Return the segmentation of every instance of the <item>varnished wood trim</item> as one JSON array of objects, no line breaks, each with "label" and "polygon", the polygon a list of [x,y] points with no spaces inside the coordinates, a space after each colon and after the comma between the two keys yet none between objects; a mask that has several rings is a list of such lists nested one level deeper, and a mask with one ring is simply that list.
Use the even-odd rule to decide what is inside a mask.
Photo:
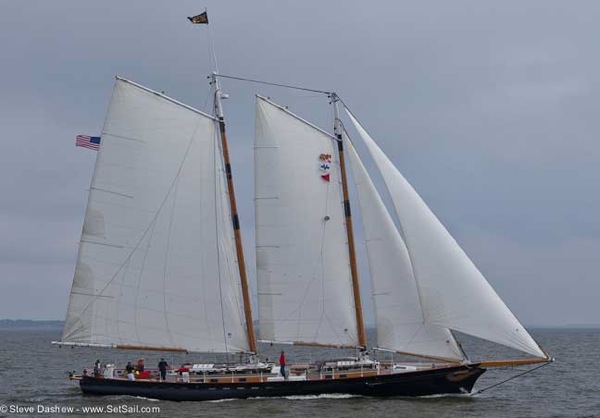
[{"label": "varnished wood trim", "polygon": [[523,365],[539,364],[542,363],[550,362],[551,360],[547,358],[538,358],[534,359],[522,359],[502,360],[498,360],[484,361],[475,365],[483,368],[500,367],[505,367]]}]

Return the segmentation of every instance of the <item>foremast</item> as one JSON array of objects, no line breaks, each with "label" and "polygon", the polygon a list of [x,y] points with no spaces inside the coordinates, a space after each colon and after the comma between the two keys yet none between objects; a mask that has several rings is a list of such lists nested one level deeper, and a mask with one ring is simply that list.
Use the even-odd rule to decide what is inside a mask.
[{"label": "foremast", "polygon": [[253,323],[249,290],[240,226],[231,167],[224,115],[221,101],[225,96],[221,90],[217,72],[212,72],[211,81],[215,88],[214,103],[214,107],[215,113],[218,119],[222,150],[227,182],[228,191],[234,235],[236,253],[237,257],[240,276],[241,286],[249,347],[252,353],[257,353],[256,340]]},{"label": "foremast", "polygon": [[347,236],[351,275],[355,312],[358,334],[359,345],[364,348],[367,344],[366,334],[364,324],[359,280],[356,259],[353,228],[345,164],[344,149],[342,137],[342,126],[338,106],[339,98],[334,91],[330,96],[334,111],[334,135],[337,141],[339,162],[340,166],[342,186],[344,212]]}]

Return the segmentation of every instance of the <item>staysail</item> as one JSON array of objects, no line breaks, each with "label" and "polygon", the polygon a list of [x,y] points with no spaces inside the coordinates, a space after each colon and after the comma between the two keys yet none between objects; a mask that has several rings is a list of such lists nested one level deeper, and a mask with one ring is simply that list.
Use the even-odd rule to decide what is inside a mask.
[{"label": "staysail", "polygon": [[265,98],[257,96],[255,151],[256,264],[257,268],[260,335],[262,340],[336,346],[358,346],[358,340],[342,202],[339,167],[336,157],[336,143],[333,137]]},{"label": "staysail", "polygon": [[232,352],[249,351],[241,300],[240,282],[227,197],[224,168],[219,147],[217,124],[212,117],[129,81],[117,78],[102,136],[102,143],[97,159],[89,197],[62,342],[162,349],[179,349],[201,352]]},{"label": "staysail", "polygon": [[541,358],[548,358],[496,293],[484,277],[429,208],[350,112],[346,111],[367,147],[379,170],[392,199],[401,227],[401,232],[407,248],[419,292],[425,323],[451,329],[514,348]]},{"label": "staysail", "polygon": [[394,223],[354,147],[344,134],[345,143],[351,162],[354,181],[356,185],[363,223],[372,287],[377,334],[377,344],[379,348],[400,352],[459,361],[465,359],[453,336],[448,329],[426,323],[422,309],[416,281],[414,276],[408,251]]}]

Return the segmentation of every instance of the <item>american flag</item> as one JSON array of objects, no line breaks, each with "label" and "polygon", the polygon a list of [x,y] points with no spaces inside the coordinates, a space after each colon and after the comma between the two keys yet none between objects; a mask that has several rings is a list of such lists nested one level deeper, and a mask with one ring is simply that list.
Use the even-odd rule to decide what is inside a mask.
[{"label": "american flag", "polygon": [[79,146],[91,149],[98,151],[100,143],[101,137],[95,137],[84,135],[78,135],[76,138],[76,146]]}]

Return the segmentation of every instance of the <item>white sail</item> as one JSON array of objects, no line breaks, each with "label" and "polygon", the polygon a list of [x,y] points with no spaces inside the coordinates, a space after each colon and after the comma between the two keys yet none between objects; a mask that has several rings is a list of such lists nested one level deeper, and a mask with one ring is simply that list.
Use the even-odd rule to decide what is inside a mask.
[{"label": "white sail", "polygon": [[383,178],[392,200],[401,225],[401,231],[407,247],[418,289],[426,323],[455,330],[514,348],[541,358],[547,357],[492,288],[480,272],[420,197],[354,117],[347,111],[349,116],[369,150]]},{"label": "white sail", "polygon": [[356,151],[345,135],[345,142],[351,164],[362,216],[372,287],[377,334],[377,343],[380,348],[401,352],[462,361],[464,357],[454,338],[448,329],[429,324],[425,322],[417,287],[408,252],[403,240]]},{"label": "white sail", "polygon": [[[257,266],[260,335],[263,340],[346,346],[358,346],[358,341],[342,201],[339,166],[336,156],[336,142],[332,137],[264,98],[257,97],[255,153],[256,260]],[[326,155],[330,158],[329,168],[320,169],[320,162],[326,163]]]},{"label": "white sail", "polygon": [[235,352],[249,350],[241,302],[242,298],[222,159],[218,143],[218,129],[214,118],[129,81],[117,78],[102,136],[102,141],[91,186],[63,338],[65,342],[176,349],[204,352]]}]

